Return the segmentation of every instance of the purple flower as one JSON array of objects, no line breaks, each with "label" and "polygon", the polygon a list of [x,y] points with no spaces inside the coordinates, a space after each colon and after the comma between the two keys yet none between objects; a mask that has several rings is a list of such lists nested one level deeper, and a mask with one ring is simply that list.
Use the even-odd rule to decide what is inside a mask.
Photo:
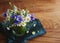
[{"label": "purple flower", "polygon": [[4,13],[3,16],[6,17],[7,17],[7,13]]},{"label": "purple flower", "polygon": [[10,17],[16,20],[14,22],[17,26],[18,23],[23,21],[23,20],[22,16],[15,14],[14,14]]},{"label": "purple flower", "polygon": [[31,18],[31,22],[33,20],[35,20],[33,13],[30,18]]},{"label": "purple flower", "polygon": [[17,21],[22,22],[23,20],[22,16],[18,15],[16,18]]},{"label": "purple flower", "polygon": [[13,19],[17,17],[17,14],[13,14],[11,17],[12,19],[13,17]]},{"label": "purple flower", "polygon": [[15,20],[14,24],[15,22],[16,26],[19,22]]}]

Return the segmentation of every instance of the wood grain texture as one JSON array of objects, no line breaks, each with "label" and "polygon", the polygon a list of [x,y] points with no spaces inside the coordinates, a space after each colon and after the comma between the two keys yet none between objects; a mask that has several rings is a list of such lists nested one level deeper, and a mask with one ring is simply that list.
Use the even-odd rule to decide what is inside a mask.
[{"label": "wood grain texture", "polygon": [[[40,20],[42,24],[46,30],[47,32],[44,36],[38,37],[28,41],[28,43],[60,43],[60,0],[32,0],[34,1],[30,0],[20,0],[18,1],[11,1],[13,3],[20,8],[25,8],[29,9],[31,13],[34,13],[36,18],[40,19]],[[6,1],[0,1],[0,15],[4,12],[5,12],[7,8],[11,8],[8,3],[9,1],[5,0]],[[0,43],[5,43],[5,36],[1,34],[0,37]],[[0,16],[1,19],[0,20],[1,22],[3,20],[2,16]]]}]

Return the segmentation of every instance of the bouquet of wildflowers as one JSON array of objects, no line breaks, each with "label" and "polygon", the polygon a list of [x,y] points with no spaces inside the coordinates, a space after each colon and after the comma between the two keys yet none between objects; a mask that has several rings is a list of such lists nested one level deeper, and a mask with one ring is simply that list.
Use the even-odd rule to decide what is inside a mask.
[{"label": "bouquet of wildflowers", "polygon": [[45,31],[42,25],[39,20],[40,19],[36,19],[32,13],[31,15],[27,9],[21,9],[17,8],[14,4],[13,6],[10,2],[11,7],[12,5],[12,9],[13,10],[9,9],[3,14],[3,17],[5,17],[5,20],[2,22],[0,27],[2,27],[3,32],[6,34],[8,42],[6,43],[25,43],[26,41],[27,40],[37,36],[45,34]]},{"label": "bouquet of wildflowers", "polygon": [[[7,18],[5,19],[3,25],[4,23],[4,28],[8,29],[6,30],[11,30],[11,27],[13,32],[15,35],[24,35],[24,34],[29,32],[29,28],[27,28],[28,25],[31,26],[33,25],[33,23],[30,24],[30,22],[35,20],[35,19],[33,14],[29,14],[29,11],[27,9],[23,9],[21,10],[20,8],[20,10],[14,5],[13,4],[13,9],[11,9],[13,10],[9,9],[2,15]],[[36,24],[34,24],[34,25],[35,25]]]}]

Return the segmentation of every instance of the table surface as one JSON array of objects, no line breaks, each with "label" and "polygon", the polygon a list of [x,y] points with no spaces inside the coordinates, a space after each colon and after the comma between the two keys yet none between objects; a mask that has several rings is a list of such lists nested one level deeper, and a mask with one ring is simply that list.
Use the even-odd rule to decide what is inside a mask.
[{"label": "table surface", "polygon": [[[15,2],[12,1],[12,3],[13,3],[20,8],[25,8],[29,9],[31,13],[34,13],[36,18],[38,18],[41,22],[43,26],[47,32],[46,34],[40,37],[38,37],[28,41],[28,43],[60,43],[60,0],[32,0],[34,1],[30,0],[22,0],[24,1],[20,0]],[[2,2],[1,0],[0,5],[0,14],[1,14],[6,11],[7,8],[11,8],[10,7],[8,3],[8,1]],[[0,43],[5,43],[5,37],[2,33],[0,36]],[[2,16],[0,16],[1,19],[0,20],[1,22],[3,20]]]}]

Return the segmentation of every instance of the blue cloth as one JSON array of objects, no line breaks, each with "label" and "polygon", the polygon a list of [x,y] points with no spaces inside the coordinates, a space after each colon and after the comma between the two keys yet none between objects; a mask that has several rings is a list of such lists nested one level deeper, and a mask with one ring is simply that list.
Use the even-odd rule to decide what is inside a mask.
[{"label": "blue cloth", "polygon": [[[28,35],[27,32],[25,35],[21,36],[16,36],[10,31],[12,30],[9,31],[5,30],[5,27],[4,30],[5,35],[6,33],[7,43],[27,43],[27,41],[38,36],[44,35],[46,32],[41,23],[39,20],[40,19],[37,19],[33,22],[37,25],[34,27],[35,26],[30,26],[26,25],[30,28]],[[32,32],[35,31],[36,32],[33,36]],[[32,23],[32,22],[31,21],[31,23]],[[3,25],[3,27],[4,27],[4,26]]]}]

